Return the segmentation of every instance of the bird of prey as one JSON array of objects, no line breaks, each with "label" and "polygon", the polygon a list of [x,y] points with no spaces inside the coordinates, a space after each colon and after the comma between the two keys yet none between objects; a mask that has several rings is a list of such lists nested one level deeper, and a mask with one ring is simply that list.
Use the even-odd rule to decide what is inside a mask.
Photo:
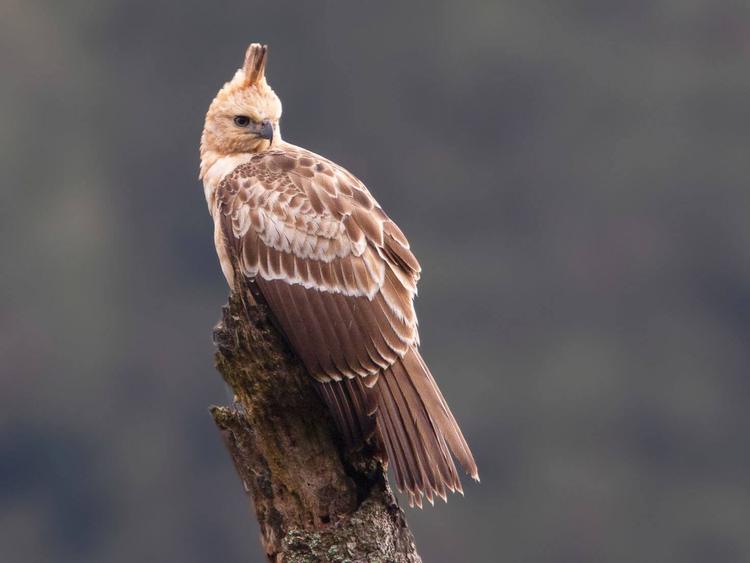
[{"label": "bird of prey", "polygon": [[402,232],[380,207],[363,183],[346,169],[317,154],[283,141],[280,132],[281,102],[265,79],[268,47],[254,43],[247,50],[243,65],[218,93],[208,109],[200,147],[200,176],[215,227],[215,243],[223,273],[232,289],[237,275],[253,281],[291,346],[308,371],[349,447],[357,447],[372,439],[393,470],[398,488],[408,493],[411,502],[421,506],[423,496],[432,503],[436,495],[445,500],[447,491],[463,492],[451,452],[470,476],[478,480],[477,466],[460,429],[421,354],[413,301],[421,268]]}]

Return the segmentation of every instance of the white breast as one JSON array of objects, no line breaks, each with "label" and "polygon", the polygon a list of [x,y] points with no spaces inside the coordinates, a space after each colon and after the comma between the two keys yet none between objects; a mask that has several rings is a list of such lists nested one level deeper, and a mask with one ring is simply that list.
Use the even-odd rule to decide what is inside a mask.
[{"label": "white breast", "polygon": [[[221,219],[218,215],[219,211],[216,207],[215,193],[222,180],[237,167],[249,161],[252,155],[246,153],[234,155],[217,157],[214,162],[210,164],[203,175],[204,191],[209,211],[214,220],[214,240],[221,267],[230,288],[234,288],[234,275],[231,260],[227,252],[220,223]],[[210,159],[212,155],[205,155]]]},{"label": "white breast", "polygon": [[215,202],[215,192],[221,181],[237,167],[249,161],[252,155],[248,153],[238,154],[218,157],[207,169],[206,173],[203,176],[204,191],[210,214],[211,213]]}]

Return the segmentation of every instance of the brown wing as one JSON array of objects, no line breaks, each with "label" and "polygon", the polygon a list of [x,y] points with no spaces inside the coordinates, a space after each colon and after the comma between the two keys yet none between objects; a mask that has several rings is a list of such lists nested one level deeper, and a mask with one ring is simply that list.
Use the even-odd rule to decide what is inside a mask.
[{"label": "brown wing", "polygon": [[231,260],[244,275],[255,279],[293,347],[313,376],[321,382],[363,376],[369,384],[374,384],[373,376],[392,364],[418,342],[417,321],[412,303],[420,268],[403,234],[381,209],[362,183],[344,169],[319,156],[295,147],[286,147],[256,155],[222,181],[217,190],[217,219],[220,223]]},{"label": "brown wing", "polygon": [[445,498],[446,490],[461,490],[451,451],[471,476],[477,477],[476,465],[463,436],[418,350],[417,322],[413,305],[420,268],[403,234],[376,203],[363,184],[344,169],[316,155],[289,145],[254,156],[221,182],[217,190],[214,217],[217,228],[217,249],[230,282],[234,271],[254,279],[293,348],[318,383],[318,387],[346,441],[352,447],[376,432],[394,469],[398,488],[409,492],[411,501],[421,505],[423,494],[431,502],[435,495]]}]

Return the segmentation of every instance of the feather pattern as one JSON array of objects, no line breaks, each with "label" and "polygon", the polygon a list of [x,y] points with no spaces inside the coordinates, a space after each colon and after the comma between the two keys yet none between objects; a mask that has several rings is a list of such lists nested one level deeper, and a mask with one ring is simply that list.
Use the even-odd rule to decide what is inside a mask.
[{"label": "feather pattern", "polygon": [[[317,155],[287,144],[252,156],[223,179],[216,190],[216,218],[221,222],[236,262],[230,265],[249,278],[256,279],[264,295],[267,287],[272,300],[283,294],[276,306],[288,308],[281,323],[312,376],[322,381],[375,374],[419,343],[413,300],[420,268],[400,230],[382,211],[362,183],[344,169]],[[299,331],[297,325],[316,330],[324,342],[337,344],[321,348],[319,340]],[[277,281],[291,287],[270,289],[271,284]],[[352,302],[346,306],[335,295],[347,297]]]},{"label": "feather pattern", "polygon": [[400,229],[386,215],[362,183],[344,169],[318,155],[282,142],[269,150],[248,156],[220,181],[209,199],[216,226],[216,240],[222,266],[230,285],[238,274],[254,280],[297,355],[315,380],[320,396],[326,402],[347,446],[355,447],[376,434],[394,471],[398,487],[408,492],[411,501],[421,506],[423,496],[431,503],[435,496],[446,498],[446,491],[462,490],[451,452],[473,478],[477,475],[476,464],[457,424],[417,349],[419,339],[413,302],[421,269]]}]

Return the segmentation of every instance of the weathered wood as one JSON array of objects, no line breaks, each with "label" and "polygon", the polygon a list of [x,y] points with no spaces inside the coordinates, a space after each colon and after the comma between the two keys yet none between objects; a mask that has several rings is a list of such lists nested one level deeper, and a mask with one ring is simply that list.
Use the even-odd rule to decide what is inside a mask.
[{"label": "weathered wood", "polygon": [[251,284],[232,296],[223,310],[223,320],[215,327],[216,367],[237,397],[233,407],[213,407],[211,411],[247,493],[254,504],[261,532],[261,543],[270,562],[420,562],[412,535],[386,480],[383,465],[369,452],[346,452],[327,413],[303,367],[291,352],[270,318],[266,307]]}]

